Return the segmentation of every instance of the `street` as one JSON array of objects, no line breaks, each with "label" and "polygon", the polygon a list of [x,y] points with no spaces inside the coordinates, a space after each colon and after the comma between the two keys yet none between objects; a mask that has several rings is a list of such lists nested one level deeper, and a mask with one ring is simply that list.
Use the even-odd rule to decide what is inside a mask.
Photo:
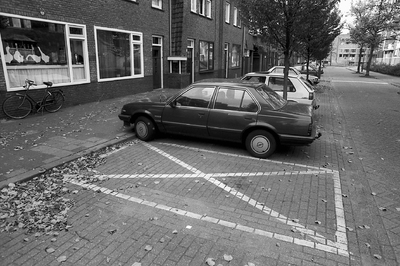
[{"label": "street", "polygon": [[[19,229],[14,232],[0,232],[0,265],[239,265],[337,265],[399,265],[400,261],[400,166],[398,162],[400,155],[400,121],[399,88],[371,73],[369,78],[343,67],[326,67],[317,94],[320,107],[316,112],[317,124],[322,137],[309,146],[280,147],[267,161],[250,157],[242,145],[164,135],[150,142],[131,139],[99,151],[94,155],[97,163],[78,172],[69,170],[74,162],[53,169],[52,175],[63,179],[64,195],[72,204],[67,213],[67,231],[35,234]],[[124,128],[124,134],[133,134],[131,128]],[[110,125],[115,128],[115,120],[109,120]]]}]

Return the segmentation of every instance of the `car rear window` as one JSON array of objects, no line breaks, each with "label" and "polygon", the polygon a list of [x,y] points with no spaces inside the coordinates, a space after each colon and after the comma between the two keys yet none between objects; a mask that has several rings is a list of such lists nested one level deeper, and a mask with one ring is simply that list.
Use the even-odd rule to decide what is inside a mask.
[{"label": "car rear window", "polygon": [[256,88],[256,90],[260,95],[267,103],[271,105],[271,107],[275,110],[282,108],[285,104],[286,106],[287,101],[279,95],[276,92],[264,85],[265,86],[260,86]]}]

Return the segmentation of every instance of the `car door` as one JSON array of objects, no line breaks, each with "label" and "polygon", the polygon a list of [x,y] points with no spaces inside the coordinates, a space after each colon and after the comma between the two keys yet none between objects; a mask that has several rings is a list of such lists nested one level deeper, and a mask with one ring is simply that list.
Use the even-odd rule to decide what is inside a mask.
[{"label": "car door", "polygon": [[162,123],[166,131],[170,133],[178,134],[201,137],[208,137],[207,124],[209,113],[209,107],[211,99],[214,93],[215,87],[205,86],[194,86],[177,97],[173,102],[173,104],[166,106],[162,114]]},{"label": "car door", "polygon": [[257,103],[246,90],[229,88],[228,86],[219,88],[215,103],[209,114],[208,123],[208,131],[210,136],[214,138],[240,142],[241,140],[241,132],[251,124],[256,123],[259,106]]},{"label": "car door", "polygon": [[[287,98],[288,100],[292,100],[297,102],[302,101],[302,97],[301,88],[297,87],[298,83],[293,81],[295,80],[294,79],[289,77],[288,83],[287,94]],[[283,97],[283,85],[284,79],[282,75],[282,77],[278,77],[270,76],[266,81],[266,83],[269,87],[275,91],[281,96]]]}]

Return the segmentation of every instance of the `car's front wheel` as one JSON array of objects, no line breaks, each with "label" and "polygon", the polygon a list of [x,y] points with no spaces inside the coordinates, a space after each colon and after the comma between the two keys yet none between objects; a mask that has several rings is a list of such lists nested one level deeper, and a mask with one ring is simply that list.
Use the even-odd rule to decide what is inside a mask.
[{"label": "car's front wheel", "polygon": [[251,132],[250,132],[246,138],[246,142],[245,143],[247,151],[253,156],[259,158],[267,158],[274,153],[275,150],[277,145],[275,137],[270,133],[264,130],[255,130]]},{"label": "car's front wheel", "polygon": [[135,134],[138,139],[145,141],[149,141],[153,139],[154,139],[156,132],[155,123],[154,125],[153,121],[146,117],[142,116],[138,118],[137,118],[135,122]]}]

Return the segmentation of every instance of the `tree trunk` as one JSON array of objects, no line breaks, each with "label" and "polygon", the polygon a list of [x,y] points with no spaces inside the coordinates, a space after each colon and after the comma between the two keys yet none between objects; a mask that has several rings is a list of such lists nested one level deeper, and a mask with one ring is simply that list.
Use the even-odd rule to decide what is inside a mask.
[{"label": "tree trunk", "polygon": [[366,68],[366,72],[365,76],[369,76],[370,68],[372,60],[372,58],[374,50],[374,46],[372,45],[370,48],[370,52]]},{"label": "tree trunk", "polygon": [[362,69],[360,72],[361,65],[362,55],[363,45],[360,45],[359,59],[358,61],[357,72],[355,73],[361,73]]}]

